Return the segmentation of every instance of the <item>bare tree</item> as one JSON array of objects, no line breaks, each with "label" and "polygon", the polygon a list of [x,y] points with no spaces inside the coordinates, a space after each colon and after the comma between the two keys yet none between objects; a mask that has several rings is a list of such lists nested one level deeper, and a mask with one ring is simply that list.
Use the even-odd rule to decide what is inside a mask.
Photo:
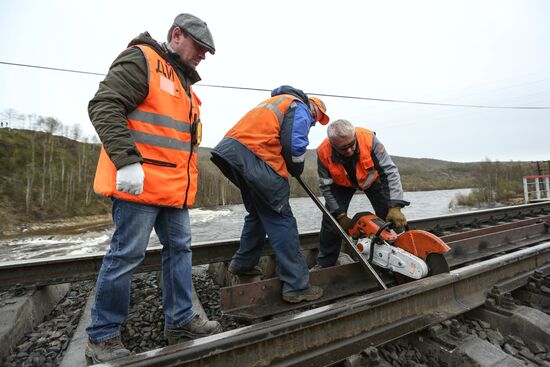
[{"label": "bare tree", "polygon": [[34,181],[35,173],[35,136],[33,133],[30,138],[31,146],[31,162],[27,164],[26,171],[26,183],[27,181],[25,199],[26,210],[27,216],[30,212],[32,197],[32,189]]},{"label": "bare tree", "polygon": [[91,183],[86,185],[85,196],[85,205],[87,206],[90,204],[92,196],[91,194],[93,193],[93,184]]},{"label": "bare tree", "polygon": [[[48,138],[44,140],[43,147],[42,173],[41,188],[41,196],[40,205],[43,209],[45,203],[46,183],[46,177],[49,176],[49,198],[52,199],[53,195],[53,171],[50,169],[53,161],[54,143],[53,134],[59,130],[62,126],[60,121],[52,117],[39,117],[37,122],[39,127],[49,134]],[[49,151],[49,159],[47,159],[48,149]]]},{"label": "bare tree", "polygon": [[80,125],[78,124],[73,124],[71,128],[71,133],[70,138],[77,141],[82,137],[82,129]]},{"label": "bare tree", "polygon": [[72,169],[70,169],[68,173],[68,178],[66,187],[65,204],[66,209],[69,205],[69,203],[71,195],[72,180],[73,176],[72,173]]},{"label": "bare tree", "polygon": [[61,167],[60,182],[61,180],[60,187],[60,191],[62,194],[64,190],[65,176],[65,161],[63,157],[61,159]]},{"label": "bare tree", "polygon": [[16,126],[24,120],[24,115],[18,113],[15,109],[10,108],[4,110],[1,115],[6,121],[6,126],[7,128],[8,124],[13,127],[15,122],[15,126]]},{"label": "bare tree", "polygon": [[38,116],[34,113],[30,114],[27,114],[26,117],[26,121],[25,128],[27,128],[29,130],[37,130],[37,124]]},{"label": "bare tree", "polygon": [[45,203],[46,180],[47,170],[47,140],[44,140],[42,148],[43,152],[42,159],[42,167],[41,186],[40,207],[43,208]]},{"label": "bare tree", "polygon": [[39,117],[38,120],[38,125],[46,132],[53,135],[56,132],[62,127],[62,123],[58,120],[52,117]]}]

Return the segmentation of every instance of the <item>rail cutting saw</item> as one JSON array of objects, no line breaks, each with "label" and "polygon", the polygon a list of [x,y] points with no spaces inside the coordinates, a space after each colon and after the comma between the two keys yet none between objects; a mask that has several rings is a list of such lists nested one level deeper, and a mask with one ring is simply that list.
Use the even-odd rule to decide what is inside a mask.
[{"label": "rail cutting saw", "polygon": [[352,219],[352,225],[347,231],[354,243],[358,252],[370,263],[380,267],[413,279],[420,279],[429,275],[449,272],[449,267],[444,255],[451,249],[440,238],[429,232],[421,230],[411,230],[407,228],[402,233],[397,233],[392,227],[393,223],[384,221],[370,212],[359,212]]},{"label": "rail cutting saw", "polygon": [[371,264],[390,270],[395,274],[399,283],[408,280],[402,276],[416,279],[449,271],[449,267],[443,254],[451,250],[440,238],[426,231],[406,229],[403,233],[398,234],[391,228],[392,222],[386,223],[380,218],[369,212],[357,213],[352,219],[352,224],[347,233],[325,207],[301,177],[297,175],[296,179],[319,208],[332,223],[350,252],[351,256],[363,266],[383,290],[388,288]]}]

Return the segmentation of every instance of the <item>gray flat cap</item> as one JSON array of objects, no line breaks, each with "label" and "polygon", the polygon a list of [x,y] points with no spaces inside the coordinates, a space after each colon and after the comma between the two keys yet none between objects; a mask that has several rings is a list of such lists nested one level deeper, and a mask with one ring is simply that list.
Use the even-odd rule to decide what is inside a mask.
[{"label": "gray flat cap", "polygon": [[195,16],[190,14],[183,13],[176,16],[173,24],[183,29],[190,34],[194,41],[207,48],[210,53],[213,54],[215,53],[215,48],[213,38],[208,28],[206,23],[199,18]]}]

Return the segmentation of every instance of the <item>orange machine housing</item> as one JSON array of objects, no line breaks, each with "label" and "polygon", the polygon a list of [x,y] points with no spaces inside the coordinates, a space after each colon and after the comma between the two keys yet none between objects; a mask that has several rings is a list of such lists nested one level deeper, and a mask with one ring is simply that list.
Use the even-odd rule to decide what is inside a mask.
[{"label": "orange machine housing", "polygon": [[[379,235],[381,239],[414,255],[426,261],[428,255],[432,253],[438,253],[442,254],[446,253],[451,249],[440,238],[429,232],[422,230],[407,230],[399,235],[392,229],[386,228],[381,231]],[[370,212],[359,212],[352,219],[352,227],[348,230],[348,234],[354,238],[360,238],[376,235],[382,226],[386,225],[385,221]]]}]

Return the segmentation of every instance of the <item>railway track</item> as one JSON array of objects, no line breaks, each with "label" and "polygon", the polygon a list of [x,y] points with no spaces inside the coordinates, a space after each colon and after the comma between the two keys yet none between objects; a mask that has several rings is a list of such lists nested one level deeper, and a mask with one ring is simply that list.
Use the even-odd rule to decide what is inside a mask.
[{"label": "railway track", "polygon": [[[40,286],[86,280],[95,279],[101,265],[103,254],[75,257],[63,257],[21,261],[11,261],[0,265],[0,291],[17,285],[24,286]],[[538,217],[550,214],[550,202],[506,207],[496,209],[462,213],[409,221],[410,228],[427,230],[441,236],[452,233],[457,233],[486,226],[491,226],[501,223],[511,223],[525,219]],[[239,247],[239,240],[228,240],[197,243],[193,244],[193,265],[202,265],[228,261]],[[148,250],[143,264],[138,268],[136,272],[148,272],[160,270],[161,248]],[[318,232],[308,232],[300,234],[302,249],[306,251],[318,248]],[[267,240],[263,255],[268,256],[274,255]]]},{"label": "railway track", "polygon": [[[510,301],[511,294],[519,295],[548,313],[550,294],[545,294],[550,278],[550,203],[539,203],[410,221],[410,228],[429,230],[441,236],[452,249],[446,256],[451,268],[451,274],[442,274],[399,285],[385,274],[381,274],[391,287],[381,291],[356,262],[311,273],[311,281],[324,287],[327,293],[319,302],[297,307],[280,302],[280,283],[274,278],[232,286],[232,299],[227,299],[227,288],[221,288],[220,295],[225,314],[249,324],[213,336],[168,347],[157,348],[111,364],[115,366],[227,366],[232,365],[253,366],[300,365],[317,366],[350,363],[350,356],[367,356],[369,348],[384,345],[393,340],[408,337],[418,345],[419,331],[428,329],[432,339],[448,341],[456,331],[449,320],[487,307],[495,312],[507,305],[505,312],[514,313],[514,306]],[[41,286],[94,279],[101,264],[101,256],[78,257],[7,263],[0,265],[0,288],[5,289],[16,287]],[[238,246],[238,240],[193,244],[194,266],[228,261]],[[147,273],[159,270],[159,250],[150,250],[139,271]],[[317,247],[317,233],[301,234],[303,251],[314,251]],[[546,331],[543,318],[542,326],[532,325],[541,335],[543,346],[550,356],[550,323]],[[441,335],[441,325],[448,325],[448,334]],[[265,256],[273,255],[270,248],[266,246]],[[258,298],[264,299],[264,304],[256,302]],[[439,362],[446,358],[439,355]]]},{"label": "railway track", "polygon": [[550,243],[546,242],[537,246],[459,269],[447,274],[442,274],[411,283],[393,287],[385,291],[377,291],[365,296],[358,296],[295,314],[285,316],[206,338],[141,354],[123,361],[113,362],[112,366],[225,366],[238,364],[245,366],[280,366],[297,365],[320,366],[333,364],[367,348],[379,345],[454,317],[483,305],[492,289],[497,289],[501,292],[510,292],[526,284],[536,268],[545,276],[550,274],[550,267],[537,268],[539,263],[550,264]]}]

